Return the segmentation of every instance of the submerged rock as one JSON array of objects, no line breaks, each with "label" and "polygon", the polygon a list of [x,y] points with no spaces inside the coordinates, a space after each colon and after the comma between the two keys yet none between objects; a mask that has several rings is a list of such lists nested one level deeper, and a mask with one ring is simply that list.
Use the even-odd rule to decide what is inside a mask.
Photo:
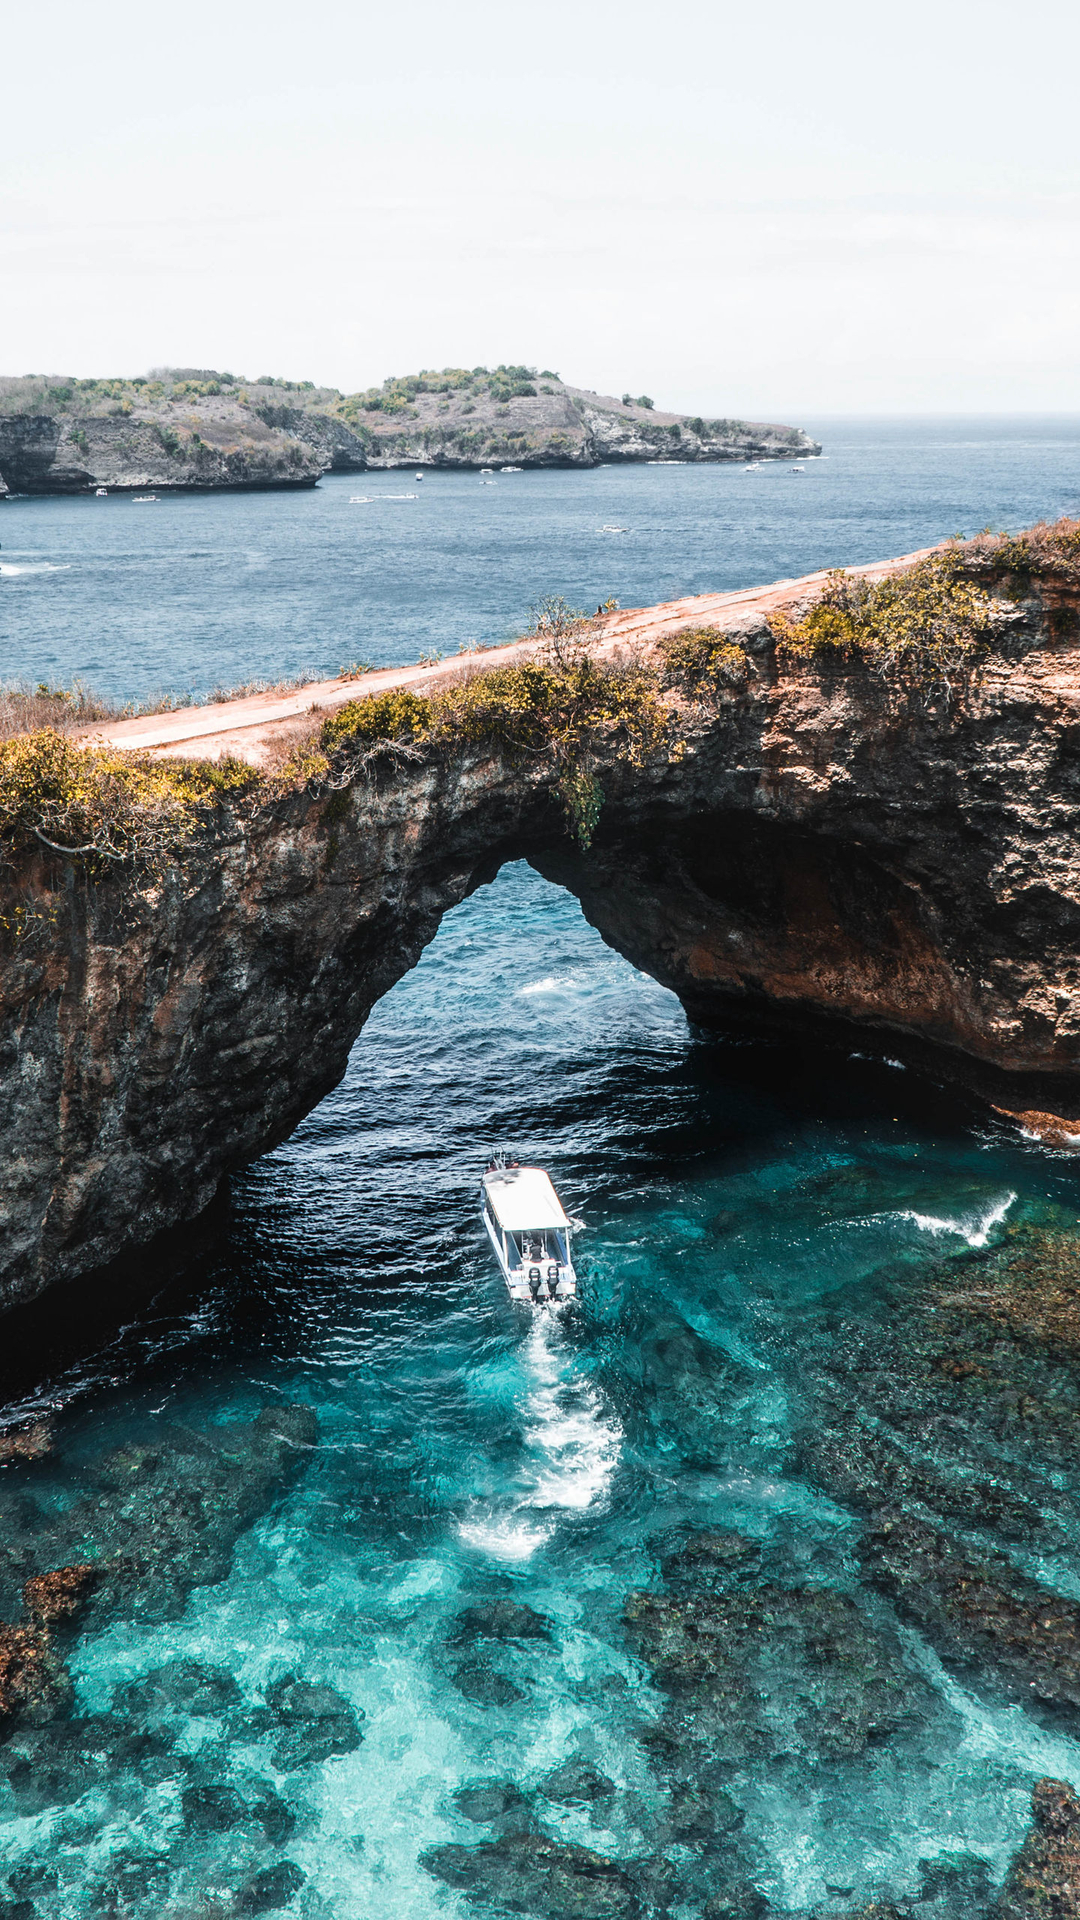
[{"label": "submerged rock", "polygon": [[974,1552],[908,1515],[884,1515],[865,1545],[864,1556],[873,1578],[892,1597],[901,1615],[919,1625],[949,1663],[991,1674],[1010,1696],[1028,1706],[1034,1701],[1076,1715],[1080,1710],[1080,1605],[1020,1576],[1002,1555]]},{"label": "submerged rock", "polygon": [[219,1716],[241,1703],[243,1697],[236,1681],[226,1670],[190,1660],[178,1660],[152,1670],[141,1679],[121,1684],[114,1690],[113,1705],[116,1711],[148,1717],[182,1714],[194,1716]]},{"label": "submerged rock", "polygon": [[47,1628],[39,1626],[25,1627],[0,1626],[0,1719],[17,1718],[36,1723],[49,1720],[69,1708],[73,1695],[72,1685],[62,1660],[56,1652]]},{"label": "submerged rock", "polygon": [[526,1795],[513,1783],[505,1780],[491,1780],[466,1784],[454,1794],[454,1804],[464,1817],[479,1824],[490,1824],[509,1818],[528,1820],[528,1803]]},{"label": "submerged rock", "polygon": [[364,1737],[360,1723],[364,1716],[346,1697],[328,1685],[308,1682],[290,1672],[267,1688],[265,1716],[256,1716],[255,1724],[268,1723],[273,1730],[272,1761],[282,1771],[293,1771],[358,1749]]},{"label": "submerged rock", "polygon": [[611,1800],[616,1791],[615,1783],[582,1760],[571,1760],[547,1773],[538,1783],[538,1791],[549,1801],[565,1804],[587,1804]]},{"label": "submerged rock", "polygon": [[904,1668],[897,1645],[871,1627],[858,1605],[847,1594],[825,1586],[786,1588],[771,1585],[720,1592],[634,1593],[629,1598],[623,1615],[632,1645],[676,1703],[679,1719],[727,1759],[807,1749],[831,1756],[855,1754],[912,1718],[925,1706],[925,1688]]},{"label": "submerged rock", "polygon": [[[89,1618],[114,1615],[158,1619],[178,1617],[193,1586],[216,1583],[228,1576],[236,1541],[300,1472],[318,1433],[310,1407],[268,1407],[252,1421],[198,1431],[162,1426],[152,1437],[99,1456],[71,1471],[60,1486],[67,1498],[46,1503],[38,1495],[43,1469],[36,1469],[34,1496],[5,1475],[5,1493],[0,1503],[0,1596],[11,1609],[20,1591],[33,1618],[57,1620],[85,1600]],[[72,1477],[79,1497],[69,1498]]]},{"label": "submerged rock", "polygon": [[1037,1783],[1032,1794],[1033,1824],[1007,1874],[999,1903],[994,1912],[994,1920],[1075,1920],[1080,1911],[1080,1801],[1069,1784],[1045,1778]]},{"label": "submerged rock", "polygon": [[451,1677],[454,1685],[463,1696],[481,1705],[508,1706],[527,1697],[524,1691],[507,1676],[480,1660],[462,1662],[452,1670]]},{"label": "submerged rock", "polygon": [[142,1791],[175,1776],[187,1777],[193,1763],[184,1755],[175,1753],[170,1737],[142,1729],[112,1715],[52,1719],[43,1725],[21,1724],[0,1747],[0,1777],[5,1777],[18,1812],[31,1815],[52,1806],[72,1803],[91,1788],[106,1789],[127,1773],[136,1774]]},{"label": "submerged rock", "polygon": [[552,1639],[550,1622],[529,1605],[506,1598],[499,1598],[489,1602],[473,1605],[463,1610],[455,1617],[446,1645],[454,1647],[470,1644],[477,1639],[547,1641]]},{"label": "submerged rock", "polygon": [[429,1873],[463,1892],[470,1901],[548,1920],[639,1920],[644,1910],[630,1872],[620,1864],[586,1848],[553,1839],[538,1830],[512,1832],[474,1847],[452,1844],[433,1847],[421,1859]]},{"label": "submerged rock", "polygon": [[238,1915],[251,1915],[278,1911],[289,1905],[304,1883],[305,1875],[293,1861],[282,1861],[254,1876],[241,1890],[236,1899],[235,1910]]}]

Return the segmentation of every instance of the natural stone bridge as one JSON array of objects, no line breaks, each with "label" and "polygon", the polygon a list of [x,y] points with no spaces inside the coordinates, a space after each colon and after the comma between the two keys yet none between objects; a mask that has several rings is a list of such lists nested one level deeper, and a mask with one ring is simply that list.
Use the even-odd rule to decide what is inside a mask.
[{"label": "natural stone bridge", "polygon": [[[572,890],[606,941],[678,994],[695,1021],[767,1020],[849,1042],[856,1031],[962,1082],[1052,1140],[1080,1137],[1080,883],[1076,839],[1080,775],[1080,654],[1073,589],[1032,582],[998,599],[991,642],[975,682],[954,702],[896,701],[863,662],[793,658],[777,652],[765,615],[804,603],[823,586],[823,575],[747,593],[702,596],[597,622],[594,647],[606,659],[647,658],[661,634],[710,623],[743,641],[750,662],[743,686],[686,718],[684,757],[634,768],[614,758],[602,770],[606,802],[588,852],[568,838],[549,762],[512,763],[484,749],[383,765],[340,793],[314,788],[221,809],[162,878],[141,881],[127,869],[98,880],[47,849],[8,861],[0,917],[30,899],[50,932],[9,950],[0,975],[3,1060],[0,1118],[5,1170],[0,1237],[2,1300],[22,1301],[198,1215],[225,1176],[281,1141],[337,1082],[370,1008],[417,960],[447,910],[516,857]],[[527,641],[434,670],[411,668],[86,731],[147,753],[261,758],[314,707],[326,711],[362,693],[505,663],[536,645]]]}]

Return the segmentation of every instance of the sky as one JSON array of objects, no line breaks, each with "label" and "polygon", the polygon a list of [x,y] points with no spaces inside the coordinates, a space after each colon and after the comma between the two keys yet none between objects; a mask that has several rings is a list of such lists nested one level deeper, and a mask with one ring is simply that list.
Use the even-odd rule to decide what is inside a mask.
[{"label": "sky", "polygon": [[550,1],[542,8],[477,0],[389,5],[234,0],[161,8],[124,0],[41,0],[5,15],[4,157],[0,182],[0,371],[130,375],[171,364],[311,380],[353,390],[423,367],[524,362],[602,392],[643,391],[675,410],[796,421],[804,414],[1080,410],[1080,157],[1075,100],[1080,8],[1032,0],[1023,9],[989,0],[880,7],[837,1]]}]

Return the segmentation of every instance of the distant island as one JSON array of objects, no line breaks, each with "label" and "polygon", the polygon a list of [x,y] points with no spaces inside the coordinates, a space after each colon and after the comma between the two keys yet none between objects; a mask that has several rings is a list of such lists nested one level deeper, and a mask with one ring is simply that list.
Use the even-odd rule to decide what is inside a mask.
[{"label": "distant island", "polygon": [[352,394],[266,376],[253,380],[208,369],[162,368],[142,378],[0,377],[0,494],[75,494],[107,490],[313,487],[324,473],[408,467],[443,469],[589,467],[616,462],[680,463],[792,458],[821,451],[804,431],[788,426],[678,414],[659,410],[648,395],[613,397],[568,385],[553,371],[506,366],[447,369],[388,379],[379,387]]}]

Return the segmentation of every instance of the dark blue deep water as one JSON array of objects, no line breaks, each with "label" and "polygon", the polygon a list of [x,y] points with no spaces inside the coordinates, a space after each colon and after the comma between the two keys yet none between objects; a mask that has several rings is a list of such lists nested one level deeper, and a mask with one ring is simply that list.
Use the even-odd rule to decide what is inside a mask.
[{"label": "dark blue deep water", "polygon": [[[230,1211],[181,1275],[140,1271],[109,1317],[76,1300],[8,1325],[3,1423],[51,1422],[52,1452],[0,1466],[0,1583],[11,1620],[27,1573],[87,1561],[102,1581],[65,1656],[74,1689],[59,1717],[0,1740],[0,1911],[27,1920],[115,1915],[192,1920],[278,1910],[322,1920],[419,1920],[513,1910],[536,1916],[762,1914],[845,1914],[874,1895],[924,1892],[947,1854],[965,1920],[1023,1837],[1032,1782],[1046,1773],[1080,1784],[1080,1722],[897,1607],[867,1516],[884,1506],[1016,1577],[1080,1598],[1075,1371],[952,1302],[1016,1284],[1010,1260],[1076,1262],[1080,1189],[1071,1157],[1051,1154],[894,1063],[691,1034],[676,999],[603,947],[570,898],[515,865],[450,916],[419,966],[376,1009],[341,1085],[291,1140],[234,1181]],[[538,593],[631,604],[883,555],[991,523],[1015,525],[1080,506],[1080,426],[1045,422],[819,426],[827,457],[801,474],[675,468],[509,476],[481,492],[474,477],[333,479],[311,495],[11,503],[0,513],[5,669],[33,680],[85,678],[123,697],[421,653],[513,632]],[[559,1313],[512,1308],[479,1229],[476,1182],[492,1145],[545,1162],[584,1232],[582,1302]],[[640,1627],[640,1592],[708,1627],[709,1659],[678,1676]],[[539,1833],[618,1863],[566,1887],[541,1873]]]}]

